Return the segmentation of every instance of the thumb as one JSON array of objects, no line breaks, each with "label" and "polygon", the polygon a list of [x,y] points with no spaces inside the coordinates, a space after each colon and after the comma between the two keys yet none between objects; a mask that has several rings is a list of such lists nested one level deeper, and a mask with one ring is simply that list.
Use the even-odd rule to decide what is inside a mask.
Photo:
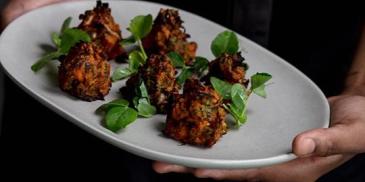
[{"label": "thumb", "polygon": [[293,151],[297,156],[325,156],[342,153],[360,153],[365,151],[365,140],[363,134],[363,128],[356,126],[358,124],[356,122],[349,124],[339,124],[335,125],[330,128],[324,128],[311,130],[300,134],[297,136],[295,138],[292,145]]}]

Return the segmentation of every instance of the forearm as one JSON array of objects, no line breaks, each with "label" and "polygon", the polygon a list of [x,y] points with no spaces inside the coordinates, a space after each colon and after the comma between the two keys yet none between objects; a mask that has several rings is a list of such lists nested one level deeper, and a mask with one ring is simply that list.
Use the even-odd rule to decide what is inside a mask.
[{"label": "forearm", "polygon": [[347,77],[345,81],[345,86],[344,93],[347,94],[356,95],[360,95],[365,96],[365,24],[363,27],[361,38],[359,42],[357,50],[354,57],[354,60],[348,73]]},{"label": "forearm", "polygon": [[5,7],[1,10],[0,32],[4,28],[12,21],[16,18],[25,13],[31,10],[47,5],[61,2],[68,1],[70,0],[7,0]]}]

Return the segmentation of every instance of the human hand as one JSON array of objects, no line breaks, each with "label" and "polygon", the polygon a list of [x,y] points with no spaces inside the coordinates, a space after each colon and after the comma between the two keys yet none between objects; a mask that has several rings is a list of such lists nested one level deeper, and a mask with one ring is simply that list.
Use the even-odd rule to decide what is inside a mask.
[{"label": "human hand", "polygon": [[47,5],[60,2],[71,1],[69,0],[8,0],[7,4],[1,12],[0,17],[1,15],[0,26],[0,30],[2,30],[12,21],[16,18],[25,13],[31,10]]},{"label": "human hand", "polygon": [[355,154],[365,152],[365,114],[364,110],[365,106],[365,97],[361,96],[342,95],[329,98],[329,102],[331,107],[331,121],[330,128],[322,128],[309,131],[302,133],[295,137],[292,147],[294,153],[299,157],[289,162],[268,167],[252,169],[218,170],[220,169],[196,169],[159,162],[155,162],[153,166],[154,170],[159,173],[177,172],[182,173],[191,173],[200,178],[211,178],[219,180],[227,179],[228,180],[255,181],[262,181],[299,182],[314,181],[326,173],[337,167],[354,156]]}]

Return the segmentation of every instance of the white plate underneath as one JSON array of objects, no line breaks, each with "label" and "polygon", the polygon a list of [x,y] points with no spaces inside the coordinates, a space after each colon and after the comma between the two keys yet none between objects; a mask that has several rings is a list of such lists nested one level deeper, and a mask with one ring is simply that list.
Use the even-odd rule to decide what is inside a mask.
[{"label": "white plate underneath", "polygon": [[[0,56],[1,64],[12,79],[29,94],[59,114],[92,134],[129,152],[151,159],[193,167],[214,168],[244,168],[265,166],[283,162],[296,158],[291,152],[291,142],[298,133],[314,128],[327,127],[329,122],[329,107],[326,99],[318,87],[302,73],[282,59],[242,36],[238,36],[241,46],[245,49],[243,55],[250,67],[248,75],[258,72],[267,72],[273,75],[272,83],[267,88],[268,97],[264,99],[254,96],[249,99],[248,122],[238,130],[232,129],[217,142],[212,148],[204,149],[187,145],[182,145],[178,142],[161,135],[161,127],[165,120],[165,116],[159,115],[149,119],[139,119],[120,132],[114,133],[104,128],[101,124],[102,117],[94,113],[100,105],[118,97],[118,90],[125,82],[114,82],[112,88],[105,101],[86,102],[78,100],[61,91],[57,84],[57,61],[35,74],[31,71],[30,66],[43,54],[42,45],[51,45],[50,32],[57,32],[64,19],[69,16],[73,17],[73,27],[79,23],[78,15],[95,6],[95,2],[73,2],[71,3],[57,4],[38,9],[18,18],[5,29],[0,38]],[[226,30],[226,28],[188,12],[179,10],[187,31],[191,35],[191,39],[197,42],[199,46],[197,55],[213,58],[210,49],[210,43],[218,33]],[[169,6],[139,1],[109,1],[115,20],[121,25],[123,37],[129,36],[129,32],[125,29],[128,25],[130,20],[136,15],[151,14],[155,17],[160,8]],[[114,69],[116,64],[112,63]]]}]

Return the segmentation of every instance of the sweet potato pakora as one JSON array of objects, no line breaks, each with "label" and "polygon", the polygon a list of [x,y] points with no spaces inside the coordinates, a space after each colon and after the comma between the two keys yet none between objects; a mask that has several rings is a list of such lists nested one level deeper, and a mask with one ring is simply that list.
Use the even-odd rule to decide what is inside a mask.
[{"label": "sweet potato pakora", "polygon": [[246,71],[248,67],[246,63],[243,62],[244,58],[242,57],[240,52],[237,53],[232,55],[230,55],[226,53],[221,56],[210,62],[209,67],[209,72],[206,78],[208,78],[212,76],[219,78],[233,84],[234,83],[239,83],[245,85],[246,87],[249,81],[249,80],[245,78]]},{"label": "sweet potato pakora", "polygon": [[111,86],[110,73],[110,65],[104,57],[100,56],[101,51],[98,46],[95,46],[94,43],[79,43],[72,48],[67,56],[61,61],[61,65],[59,67],[59,85],[62,90],[69,93],[74,96],[87,101],[102,100],[106,94],[107,95],[109,91]]},{"label": "sweet potato pakora", "polygon": [[97,1],[96,7],[92,10],[87,11],[79,17],[82,21],[78,27],[80,29],[86,31],[90,35],[92,39],[101,50],[106,59],[110,60],[115,58],[121,55],[125,55],[126,53],[119,43],[122,39],[121,32],[119,25],[115,22],[111,14],[111,10],[108,6],[108,3],[102,3],[101,1]]},{"label": "sweet potato pakora", "polygon": [[138,80],[141,79],[145,83],[152,105],[156,106],[158,113],[165,113],[168,109],[170,100],[173,95],[178,94],[179,87],[175,80],[176,71],[170,60],[168,56],[164,55],[151,55],[144,66],[140,68],[138,73],[130,78],[126,83],[126,87],[122,88],[121,91],[124,97],[131,99],[135,96],[130,91],[139,86],[140,81]]},{"label": "sweet potato pakora", "polygon": [[193,78],[186,81],[184,88],[183,94],[176,97],[171,109],[167,116],[166,126],[165,124],[164,134],[183,143],[201,146],[204,147],[210,147],[216,143],[222,135],[226,133],[227,129],[227,125],[225,121],[226,112],[222,106],[222,98],[214,89],[209,86],[205,86],[201,85],[198,79]]},{"label": "sweet potato pakora", "polygon": [[197,46],[196,42],[188,42],[187,39],[191,36],[185,32],[185,29],[182,25],[183,21],[181,19],[177,10],[169,9],[161,9],[158,15],[155,20],[151,31],[142,41],[144,47],[149,54],[160,54],[164,55],[172,51],[179,53],[184,59],[186,65],[191,65],[195,57]]}]

